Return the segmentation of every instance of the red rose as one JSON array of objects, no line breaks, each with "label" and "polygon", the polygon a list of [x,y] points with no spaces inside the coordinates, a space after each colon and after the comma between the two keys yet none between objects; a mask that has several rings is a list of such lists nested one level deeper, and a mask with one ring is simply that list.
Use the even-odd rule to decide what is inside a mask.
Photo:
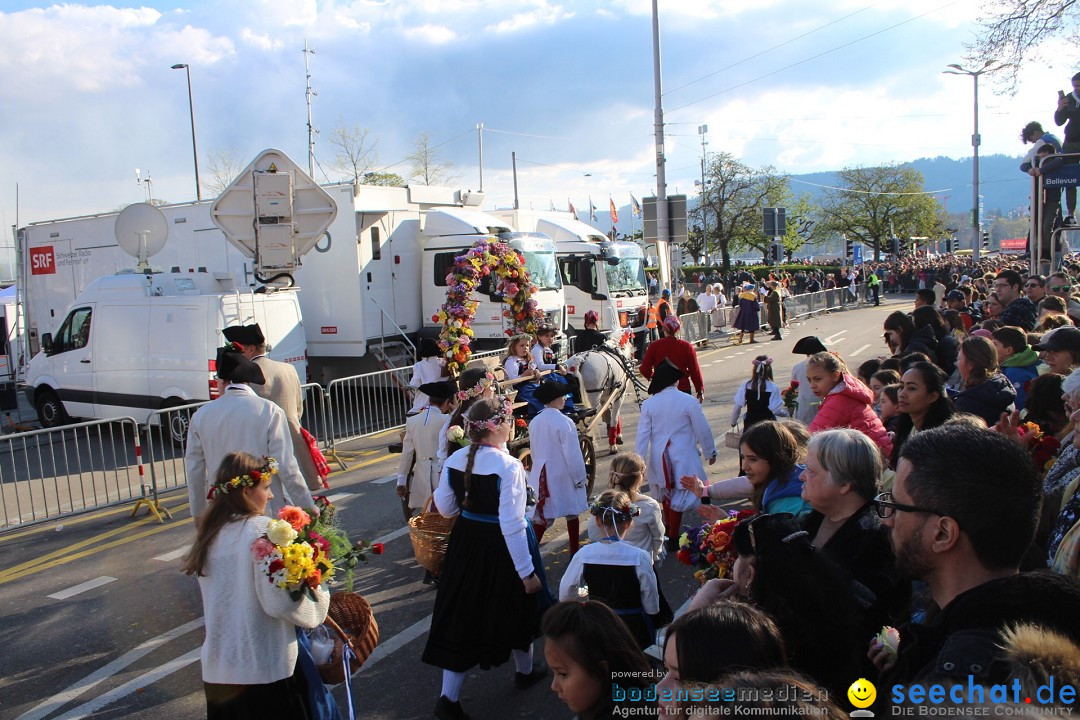
[{"label": "red rose", "polygon": [[283,561],[279,559],[275,559],[269,564],[268,569],[269,573],[272,574],[280,571],[284,569],[284,565]]},{"label": "red rose", "polygon": [[374,554],[379,555],[383,554],[384,550],[384,543],[374,543],[371,548],[371,552]]},{"label": "red rose", "polygon": [[792,380],[791,383],[791,387],[795,388],[799,387],[800,383],[798,380]]},{"label": "red rose", "polygon": [[681,549],[677,551],[676,556],[677,560],[685,564],[690,565],[692,564],[691,558],[691,554],[689,549]]}]

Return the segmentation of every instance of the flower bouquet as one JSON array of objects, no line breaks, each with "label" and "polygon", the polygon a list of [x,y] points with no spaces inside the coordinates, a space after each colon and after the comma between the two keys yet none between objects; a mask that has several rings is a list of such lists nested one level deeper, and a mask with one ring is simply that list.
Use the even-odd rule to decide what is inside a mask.
[{"label": "flower bouquet", "polygon": [[452,442],[456,443],[461,447],[469,446],[470,442],[462,427],[458,425],[450,425],[447,430],[447,438]]},{"label": "flower bouquet", "polygon": [[1044,473],[1050,469],[1055,461],[1061,449],[1061,444],[1054,436],[1043,433],[1039,425],[1029,421],[1017,426],[1017,433],[1023,443],[1031,454],[1034,463],[1039,470]]},{"label": "flower bouquet", "polygon": [[800,384],[798,380],[792,380],[788,388],[782,391],[782,398],[784,406],[788,411],[789,415],[793,415],[798,406],[799,386]]},{"label": "flower bouquet", "polygon": [[324,581],[333,577],[335,567],[330,558],[330,542],[316,530],[310,515],[299,507],[287,506],[279,511],[278,518],[270,521],[264,534],[252,544],[252,554],[271,584],[288,592],[294,602],[305,596],[315,600],[314,591]]},{"label": "flower bouquet", "polygon": [[753,514],[752,511],[734,511],[729,511],[729,516],[713,523],[708,523],[695,527],[688,527],[679,539],[679,549],[676,556],[680,562],[698,568],[694,573],[694,577],[702,584],[711,579],[728,577],[731,573],[736,557],[736,553],[733,542],[733,533],[736,526],[741,520]]},{"label": "flower bouquet", "polygon": [[[328,553],[335,568],[344,570],[344,575],[341,579],[347,592],[352,592],[355,569],[361,561],[367,563],[367,555],[381,555],[384,551],[384,543],[373,543],[369,541],[352,542],[346,532],[337,521],[335,506],[324,496],[313,496],[320,514],[312,524],[313,532],[325,539],[329,546]],[[335,574],[335,580],[339,579]]]}]

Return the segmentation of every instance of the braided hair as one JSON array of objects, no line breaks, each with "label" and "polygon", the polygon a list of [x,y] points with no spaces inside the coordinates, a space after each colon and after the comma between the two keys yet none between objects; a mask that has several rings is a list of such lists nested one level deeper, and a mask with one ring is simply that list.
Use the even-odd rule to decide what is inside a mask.
[{"label": "braided hair", "polygon": [[472,473],[476,455],[483,442],[494,430],[484,424],[504,414],[509,418],[503,398],[483,398],[479,397],[474,400],[465,418],[467,433],[471,443],[464,472],[464,486],[465,498],[463,502],[463,507],[468,506]]}]

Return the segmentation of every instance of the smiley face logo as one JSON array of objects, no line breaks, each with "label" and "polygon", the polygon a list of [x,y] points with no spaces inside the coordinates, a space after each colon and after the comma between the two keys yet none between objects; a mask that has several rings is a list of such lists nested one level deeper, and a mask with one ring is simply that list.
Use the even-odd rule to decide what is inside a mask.
[{"label": "smiley face logo", "polygon": [[872,683],[864,678],[860,678],[853,683],[849,688],[847,694],[849,700],[854,707],[862,709],[868,707],[873,704],[876,698],[876,688]]}]

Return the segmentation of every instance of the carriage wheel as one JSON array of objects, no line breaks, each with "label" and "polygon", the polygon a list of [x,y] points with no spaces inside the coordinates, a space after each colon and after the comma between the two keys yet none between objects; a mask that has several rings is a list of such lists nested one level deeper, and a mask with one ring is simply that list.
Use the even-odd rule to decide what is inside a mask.
[{"label": "carriage wheel", "polygon": [[585,463],[587,475],[587,483],[586,488],[588,497],[592,496],[593,489],[596,472],[596,462],[595,445],[590,437],[582,434],[579,439],[582,455]]},{"label": "carriage wheel", "polygon": [[526,473],[531,471],[533,463],[533,459],[530,447],[526,444],[512,450],[511,455],[520,461]]}]

